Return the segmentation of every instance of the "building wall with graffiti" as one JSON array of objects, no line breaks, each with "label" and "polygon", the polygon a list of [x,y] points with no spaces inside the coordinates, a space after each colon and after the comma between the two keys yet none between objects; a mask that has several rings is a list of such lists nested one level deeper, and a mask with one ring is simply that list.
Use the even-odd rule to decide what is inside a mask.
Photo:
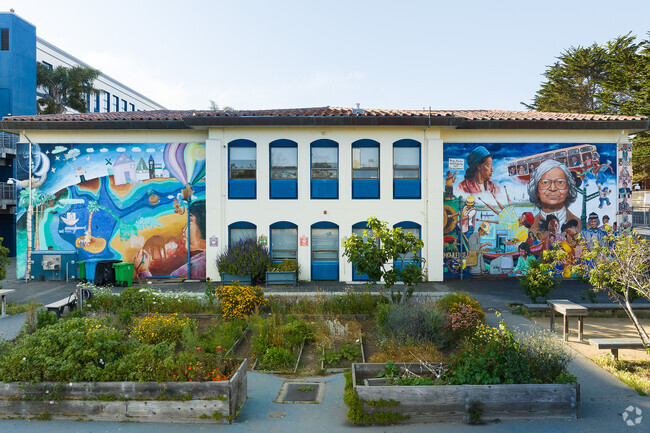
[{"label": "building wall with graffiti", "polygon": [[533,259],[540,256],[545,249],[562,248],[570,257],[558,272],[565,277],[571,277],[571,261],[580,255],[579,238],[592,242],[603,237],[608,226],[616,230],[624,211],[617,199],[624,190],[617,166],[622,164],[622,150],[616,144],[560,143],[445,143],[444,152],[444,278],[459,278],[462,271],[464,278],[520,276],[526,273]]},{"label": "building wall with graffiti", "polygon": [[[205,143],[69,144],[32,144],[31,156],[33,227],[33,250],[46,250],[50,247],[59,250],[77,250],[79,260],[99,259],[133,262],[136,276],[187,276],[189,262],[192,278],[205,278]],[[19,195],[17,219],[17,251],[26,251],[28,242],[27,213],[30,201],[29,186],[30,157],[28,144],[19,144],[16,157]],[[17,277],[25,276],[26,255],[18,254]]]}]

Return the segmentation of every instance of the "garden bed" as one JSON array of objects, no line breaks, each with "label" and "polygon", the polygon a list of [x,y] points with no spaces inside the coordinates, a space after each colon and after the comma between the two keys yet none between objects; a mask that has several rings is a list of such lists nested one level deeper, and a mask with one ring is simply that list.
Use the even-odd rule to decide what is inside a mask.
[{"label": "garden bed", "polygon": [[7,383],[0,385],[0,417],[4,419],[75,419],[87,421],[140,422],[160,422],[183,423],[229,424],[236,418],[247,397],[247,360],[243,359],[235,374],[228,381],[210,382],[93,382],[59,383],[51,382],[30,384],[16,383]]},{"label": "garden bed", "polygon": [[[376,382],[378,374],[385,371],[385,363],[374,363],[358,364],[352,366],[351,387],[358,397],[357,404],[362,413],[356,422],[395,422],[402,421],[417,422],[478,420],[485,421],[520,419],[579,418],[580,396],[579,384],[515,384],[493,385],[441,385],[419,386],[386,386]],[[426,374],[430,371],[420,364],[395,364],[402,367],[407,367],[416,374]]]}]

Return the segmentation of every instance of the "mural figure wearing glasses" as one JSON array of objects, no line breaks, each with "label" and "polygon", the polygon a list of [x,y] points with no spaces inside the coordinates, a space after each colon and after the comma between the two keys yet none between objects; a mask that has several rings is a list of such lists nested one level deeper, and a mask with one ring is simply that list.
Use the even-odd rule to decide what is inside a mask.
[{"label": "mural figure wearing glasses", "polygon": [[572,213],[568,207],[577,200],[578,193],[577,189],[578,185],[576,180],[566,165],[554,160],[545,160],[532,174],[527,187],[530,201],[539,209],[531,229],[535,234],[540,233],[543,241],[548,233],[543,231],[539,228],[547,219],[548,215],[554,215],[557,219],[560,227],[566,222],[573,219],[578,221],[578,232],[580,228],[580,218]]}]

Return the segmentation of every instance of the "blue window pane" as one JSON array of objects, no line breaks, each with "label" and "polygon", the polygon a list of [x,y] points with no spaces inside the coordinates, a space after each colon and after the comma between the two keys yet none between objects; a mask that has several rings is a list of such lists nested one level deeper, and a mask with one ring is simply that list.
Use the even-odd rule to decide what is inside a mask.
[{"label": "blue window pane", "polygon": [[316,147],[311,148],[312,179],[338,179],[338,148]]},{"label": "blue window pane", "polygon": [[272,259],[274,260],[297,259],[297,254],[298,242],[297,229],[293,228],[289,228],[285,229],[271,229],[271,251]]},{"label": "blue window pane", "polygon": [[256,167],[256,149],[253,147],[232,147],[230,150],[230,179],[255,179]]},{"label": "blue window pane", "polygon": [[297,147],[271,147],[271,179],[297,179]]},{"label": "blue window pane", "polygon": [[334,250],[338,251],[338,229],[312,229],[312,246],[313,250]]},{"label": "blue window pane", "polygon": [[375,168],[379,168],[379,149],[376,147],[365,147],[361,148],[353,148],[353,169]]}]

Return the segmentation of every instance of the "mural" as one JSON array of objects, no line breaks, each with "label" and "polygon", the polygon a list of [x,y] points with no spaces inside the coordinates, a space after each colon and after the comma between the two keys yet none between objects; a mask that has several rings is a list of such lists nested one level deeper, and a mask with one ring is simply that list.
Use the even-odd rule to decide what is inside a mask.
[{"label": "mural", "polygon": [[560,144],[556,143],[488,144],[468,144],[446,143],[444,151],[445,192],[444,197],[444,264],[445,278],[462,278],[520,276],[526,274],[532,260],[545,250],[560,248],[566,251],[570,257],[556,271],[563,277],[572,277],[571,266],[580,253],[578,242],[580,237],[590,241],[602,239],[606,227],[614,221],[622,205],[612,193],[617,187],[617,144]]},{"label": "mural", "polygon": [[[205,222],[205,145],[201,143],[149,143],[145,144],[32,144],[32,170],[33,250],[77,250],[79,260],[120,260],[134,263],[136,277],[188,276],[188,263],[192,278],[205,278],[205,249],[206,245]],[[29,205],[29,146],[21,143],[17,150],[17,169],[19,196],[17,223],[17,251],[27,251],[27,209]],[[26,255],[17,256],[17,276],[24,276]]]}]

